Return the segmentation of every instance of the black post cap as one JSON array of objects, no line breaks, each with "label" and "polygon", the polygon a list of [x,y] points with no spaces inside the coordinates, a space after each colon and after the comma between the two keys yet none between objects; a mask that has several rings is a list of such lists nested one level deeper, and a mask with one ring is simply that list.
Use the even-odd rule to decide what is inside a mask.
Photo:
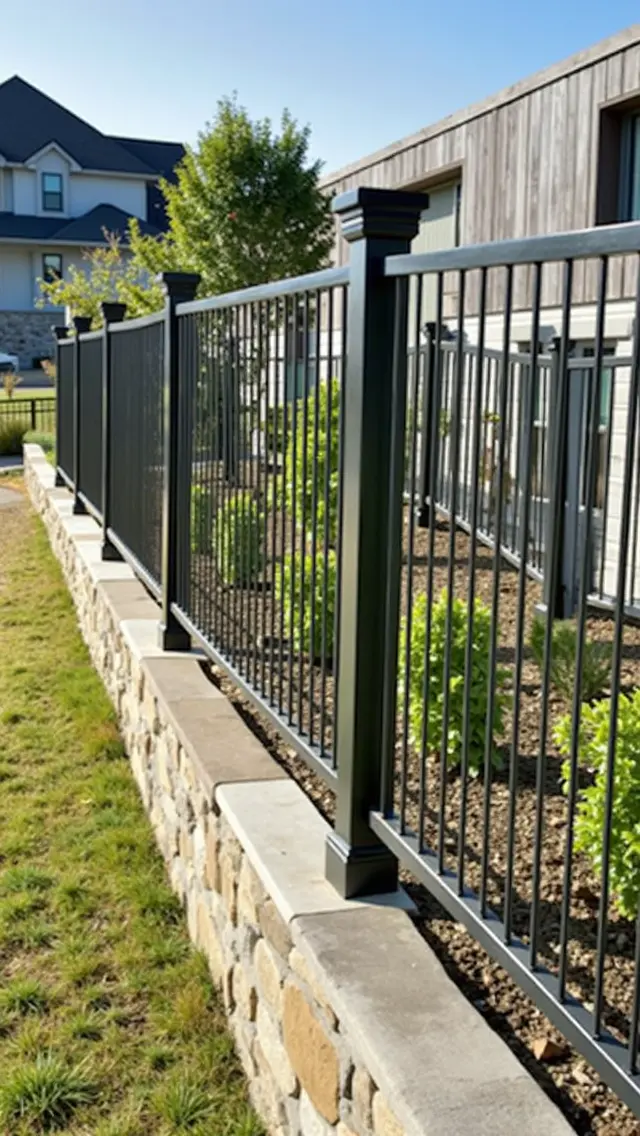
[{"label": "black post cap", "polygon": [[166,297],[180,301],[188,301],[194,298],[198,286],[201,278],[199,274],[195,273],[171,272],[162,272],[156,278],[158,282],[162,284]]},{"label": "black post cap", "polygon": [[73,324],[77,334],[82,334],[90,331],[91,325],[91,318],[86,316],[75,316],[73,319]]},{"label": "black post cap", "polygon": [[105,324],[120,322],[124,320],[126,313],[126,304],[121,302],[109,301],[103,301],[100,306],[102,316]]},{"label": "black post cap", "polygon": [[342,235],[348,241],[369,237],[411,240],[418,232],[420,216],[428,203],[425,194],[412,191],[391,190],[372,187],[357,187],[338,196],[332,201],[332,211],[340,218]]}]

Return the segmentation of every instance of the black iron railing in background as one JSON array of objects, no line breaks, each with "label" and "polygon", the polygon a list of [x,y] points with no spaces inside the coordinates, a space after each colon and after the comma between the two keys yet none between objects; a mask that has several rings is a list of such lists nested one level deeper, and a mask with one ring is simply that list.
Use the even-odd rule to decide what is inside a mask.
[{"label": "black iron railing in background", "polygon": [[28,431],[54,435],[56,423],[56,403],[54,397],[26,397],[21,394],[10,399],[0,400],[0,424],[18,422]]},{"label": "black iron railing in background", "polygon": [[179,540],[177,606],[180,618],[230,672],[317,772],[332,779],[336,766],[334,746],[337,664],[334,635],[339,603],[340,452],[348,271],[339,269],[316,275],[310,282],[248,291],[239,299],[222,297],[178,306],[180,409],[178,463],[185,472],[183,514],[191,513],[191,538]]},{"label": "black iron railing in background", "polygon": [[[100,337],[59,344],[58,448],[61,475],[74,488],[85,433],[101,421],[103,556],[124,556],[162,605],[158,640],[168,649],[187,647],[193,639],[225,670],[294,749],[336,792],[336,820],[327,845],[326,876],[346,897],[394,888],[400,862],[468,928],[639,1115],[640,940],[634,925],[640,891],[637,820],[625,821],[636,734],[629,698],[640,685],[638,644],[640,521],[638,399],[640,392],[640,286],[632,343],[611,344],[606,285],[612,256],[640,257],[640,224],[413,256],[408,253],[425,202],[420,194],[358,189],[334,203],[352,253],[349,266],[197,302],[195,277],[165,274],[165,312],[129,323],[111,308]],[[83,347],[101,342],[102,417],[83,425]],[[574,351],[572,285],[575,261],[597,283],[597,303],[581,312],[581,327],[592,325],[592,340]],[[521,269],[530,285],[525,350],[514,350],[514,282]],[[565,280],[562,310],[542,310],[545,278],[559,266]],[[458,315],[444,327],[444,278]],[[485,298],[501,292],[501,310],[486,312]],[[95,406],[97,350],[92,361]]]},{"label": "black iron railing in background", "polygon": [[72,339],[66,337],[66,328],[58,329],[56,368],[57,401],[56,454],[57,471],[61,483],[73,486],[74,482],[74,345]]},{"label": "black iron railing in background", "polygon": [[163,312],[149,317],[109,325],[110,349],[109,403],[110,501],[107,535],[119,552],[131,557],[156,595],[160,595],[162,567],[162,519],[164,488],[164,380],[165,324]]},{"label": "black iron railing in background", "polygon": [[80,380],[78,394],[78,410],[79,418],[78,441],[78,495],[86,509],[100,520],[102,515],[102,352],[103,337],[100,331],[81,334],[78,340]]}]

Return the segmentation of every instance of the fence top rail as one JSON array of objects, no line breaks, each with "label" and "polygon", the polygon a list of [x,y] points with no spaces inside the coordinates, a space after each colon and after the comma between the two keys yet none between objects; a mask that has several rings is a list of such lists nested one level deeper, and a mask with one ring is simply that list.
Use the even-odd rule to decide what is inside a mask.
[{"label": "fence top rail", "polygon": [[122,321],[109,324],[109,333],[117,333],[137,330],[163,323],[165,316],[164,308],[159,311],[143,316],[132,319],[126,319]]},{"label": "fence top rail", "polygon": [[276,299],[298,293],[305,293],[324,290],[349,283],[350,272],[349,264],[261,285],[208,298],[178,304],[176,309],[178,316],[213,310],[218,310]]},{"label": "fence top rail", "polygon": [[101,338],[102,336],[102,330],[98,329],[100,330],[86,332],[79,335],[78,339],[80,343],[87,343],[92,342]]},{"label": "fence top rail", "polygon": [[542,236],[538,236],[451,248],[426,253],[394,255],[385,259],[385,275],[392,277],[452,271],[534,264],[640,252],[640,221]]},{"label": "fence top rail", "polygon": [[58,340],[57,343],[59,348],[62,349],[70,347],[75,342],[75,337],[71,336],[66,337]]}]

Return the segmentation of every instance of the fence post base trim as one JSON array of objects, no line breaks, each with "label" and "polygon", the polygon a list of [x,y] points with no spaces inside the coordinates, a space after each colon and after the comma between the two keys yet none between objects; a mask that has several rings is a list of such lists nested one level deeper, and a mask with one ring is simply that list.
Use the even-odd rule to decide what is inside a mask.
[{"label": "fence post base trim", "polygon": [[160,622],[158,625],[158,646],[164,650],[169,651],[189,651],[191,648],[191,638],[187,631],[181,626],[171,617],[167,624]]},{"label": "fence post base trim", "polygon": [[395,856],[382,844],[365,847],[349,845],[333,830],[327,837],[325,849],[325,866],[326,878],[342,898],[390,893],[396,892],[398,887],[398,862]]}]

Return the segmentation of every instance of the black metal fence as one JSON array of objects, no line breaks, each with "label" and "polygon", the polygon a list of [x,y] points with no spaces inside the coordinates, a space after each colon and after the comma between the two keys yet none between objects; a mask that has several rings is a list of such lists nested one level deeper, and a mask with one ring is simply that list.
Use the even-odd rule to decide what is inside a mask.
[{"label": "black metal fence", "polygon": [[0,425],[18,423],[28,431],[50,434],[54,433],[56,421],[56,406],[55,399],[50,397],[26,397],[19,395],[10,399],[0,400]]},{"label": "black metal fence", "polygon": [[79,336],[78,345],[79,358],[78,363],[81,380],[78,385],[78,413],[79,419],[78,442],[78,495],[89,512],[100,518],[102,506],[102,337],[101,332],[90,332]]},{"label": "black metal fence", "polygon": [[56,459],[58,472],[63,482],[73,486],[74,480],[74,389],[75,381],[74,370],[75,362],[73,340],[61,338],[57,342],[56,368],[57,396]]},{"label": "black metal fence", "polygon": [[[326,877],[346,896],[394,888],[400,862],[471,931],[639,1115],[637,1056],[640,997],[640,821],[638,747],[640,732],[640,630],[634,621],[639,511],[640,285],[636,290],[634,332],[612,344],[607,278],[611,257],[627,254],[640,270],[640,224],[413,256],[408,253],[423,205],[421,195],[360,189],[335,203],[352,250],[350,266],[197,302],[195,277],[166,275],[166,311],[144,320],[108,322],[102,334],[102,464],[104,555],[124,555],[161,602],[160,641],[167,649],[199,643],[336,794],[336,822],[327,844]],[[578,353],[574,339],[573,263],[585,261],[597,285],[594,303],[580,309],[581,326],[591,328]],[[526,267],[530,288],[524,344],[512,335],[514,279]],[[565,282],[561,310],[542,309],[545,275],[560,264]],[[70,405],[59,397],[59,437],[68,437]],[[458,315],[444,322],[445,278]],[[435,297],[435,318],[425,319],[425,295]],[[488,282],[502,302],[487,312]],[[81,335],[75,386],[84,382]],[[70,348],[62,341],[58,373]]]}]

